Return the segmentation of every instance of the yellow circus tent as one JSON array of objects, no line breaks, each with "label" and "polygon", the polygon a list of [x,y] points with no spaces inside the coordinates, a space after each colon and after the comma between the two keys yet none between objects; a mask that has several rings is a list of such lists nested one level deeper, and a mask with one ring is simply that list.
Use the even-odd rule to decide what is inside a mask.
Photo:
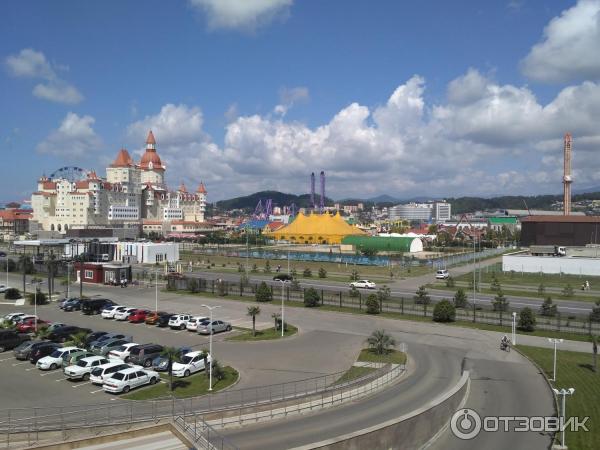
[{"label": "yellow circus tent", "polygon": [[341,216],[339,212],[334,215],[328,214],[330,213],[305,215],[301,213],[297,215],[293,222],[267,235],[277,240],[284,240],[301,244],[325,243],[330,244],[339,244],[344,237],[352,235],[364,235],[368,234],[354,226],[349,225]]}]

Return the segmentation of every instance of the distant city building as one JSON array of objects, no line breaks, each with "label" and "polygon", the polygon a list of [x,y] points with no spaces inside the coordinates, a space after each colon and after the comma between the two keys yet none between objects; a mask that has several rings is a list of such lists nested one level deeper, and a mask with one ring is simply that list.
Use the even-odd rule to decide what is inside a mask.
[{"label": "distant city building", "polygon": [[437,223],[447,221],[451,219],[451,204],[444,201],[439,202],[433,202],[433,218]]},{"label": "distant city building", "polygon": [[397,205],[389,208],[389,220],[425,221],[430,221],[432,218],[433,208],[433,204],[429,203],[410,203],[403,205]]},{"label": "distant city building", "polygon": [[94,171],[88,173],[86,179],[73,182],[63,178],[53,179],[42,177],[38,180],[37,191],[32,194],[31,200],[33,211],[32,220],[36,222],[36,229],[42,231],[55,231],[65,235],[69,229],[76,229],[100,227],[135,228],[141,231],[163,231],[162,223],[181,222],[203,222],[206,205],[206,189],[202,181],[195,192],[189,192],[183,182],[176,191],[169,190],[164,181],[165,166],[162,162],[156,150],[156,141],[151,130],[146,141],[146,149],[139,163],[135,163],[126,149],[121,149],[113,163],[106,169],[107,179],[99,178]]}]

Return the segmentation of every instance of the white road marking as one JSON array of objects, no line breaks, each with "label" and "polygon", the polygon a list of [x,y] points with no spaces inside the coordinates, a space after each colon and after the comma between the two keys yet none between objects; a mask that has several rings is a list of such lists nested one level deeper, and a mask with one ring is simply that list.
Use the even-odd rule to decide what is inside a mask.
[{"label": "white road marking", "polygon": [[8,361],[16,359],[15,357],[8,357],[10,358],[0,359],[0,362]]},{"label": "white road marking", "polygon": [[24,370],[28,371],[35,370],[38,368],[36,367],[32,367]]},{"label": "white road marking", "polygon": [[60,378],[62,379],[53,380],[56,382],[67,381],[67,378]]},{"label": "white road marking", "polygon": [[13,367],[16,366],[29,363],[29,361],[24,361],[17,363],[13,363],[12,365]]},{"label": "white road marking", "polygon": [[41,373],[40,376],[42,377],[55,374],[59,373],[60,372],[52,371],[47,371],[49,372]]},{"label": "white road marking", "polygon": [[91,381],[87,381],[87,382],[80,383],[76,385],[71,386],[74,388],[78,388],[85,385],[91,384]]},{"label": "white road marking", "polygon": [[102,388],[94,391],[90,391],[91,394],[94,394],[99,392],[103,392],[103,389]]}]

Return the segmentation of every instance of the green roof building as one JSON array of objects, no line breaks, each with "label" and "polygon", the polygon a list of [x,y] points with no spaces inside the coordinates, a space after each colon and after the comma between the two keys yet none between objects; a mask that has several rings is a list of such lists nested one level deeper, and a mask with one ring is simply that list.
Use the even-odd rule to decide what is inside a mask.
[{"label": "green roof building", "polygon": [[353,235],[355,236],[346,236],[341,240],[342,245],[352,245],[355,250],[373,250],[385,252],[394,252],[411,253],[423,251],[423,245],[421,239],[413,237],[401,237],[359,236]]},{"label": "green roof building", "polygon": [[520,224],[517,217],[511,216],[497,216],[495,217],[489,217],[488,220],[489,228],[495,231],[501,231],[504,226],[511,231],[515,231],[516,229],[520,228]]}]

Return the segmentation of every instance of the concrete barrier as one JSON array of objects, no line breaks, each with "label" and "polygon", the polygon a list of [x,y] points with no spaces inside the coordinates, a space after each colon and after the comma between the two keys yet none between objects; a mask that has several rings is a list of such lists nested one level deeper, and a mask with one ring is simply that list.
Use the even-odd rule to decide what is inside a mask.
[{"label": "concrete barrier", "polygon": [[418,449],[428,444],[439,432],[447,426],[452,415],[460,407],[468,394],[470,381],[469,372],[465,371],[456,385],[444,394],[416,410],[396,418],[377,425],[316,443],[295,448],[294,450],[322,449],[333,450],[389,449]]}]

